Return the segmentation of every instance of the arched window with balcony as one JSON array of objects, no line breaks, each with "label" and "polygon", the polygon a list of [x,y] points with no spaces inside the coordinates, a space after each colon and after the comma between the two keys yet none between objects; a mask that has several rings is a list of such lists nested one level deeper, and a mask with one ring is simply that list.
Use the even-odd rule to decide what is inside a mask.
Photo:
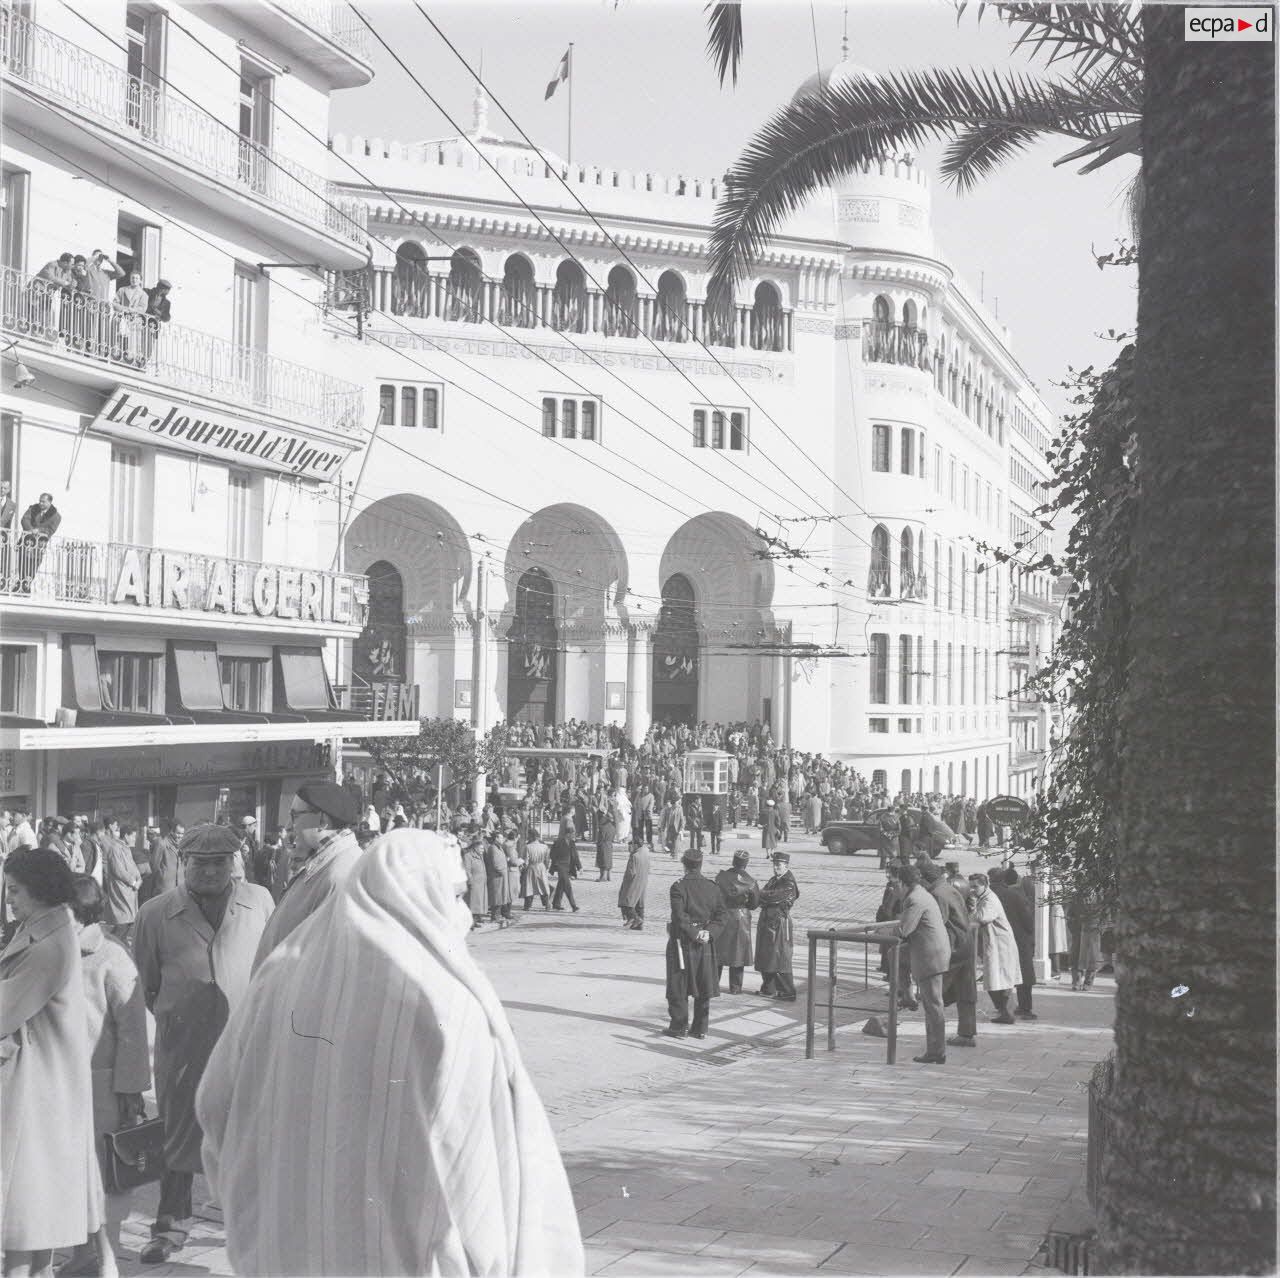
[{"label": "arched window with balcony", "polygon": [[558,332],[582,333],[586,331],[588,312],[585,278],[581,267],[573,260],[559,263],[552,299],[551,327]]},{"label": "arched window with balcony", "polygon": [[429,278],[425,251],[421,245],[412,240],[400,245],[396,251],[396,262],[392,282],[391,310],[393,314],[420,317],[428,315]]},{"label": "arched window with balcony", "polygon": [[708,291],[704,307],[704,339],[708,345],[734,347],[738,344],[736,314],[736,307],[732,293],[724,289]]},{"label": "arched window with balcony", "polygon": [[898,363],[894,308],[889,298],[879,294],[873,301],[872,320],[864,331],[863,356],[866,361],[879,363]]},{"label": "arched window with balcony", "polygon": [[915,557],[914,536],[910,527],[904,527],[900,536],[899,561],[899,588],[901,598],[914,598],[916,593],[915,572]]},{"label": "arched window with balcony", "polygon": [[891,593],[890,534],[883,525],[878,525],[872,530],[871,541],[871,557],[868,581],[868,598],[888,598]]},{"label": "arched window with balcony", "polygon": [[614,267],[608,274],[603,323],[603,331],[606,336],[634,337],[638,335],[637,315],[638,307],[636,286],[633,274],[627,267],[619,265]]},{"label": "arched window with balcony", "polygon": [[904,328],[913,330],[917,328],[917,307],[913,300],[909,299],[903,302],[902,313],[902,321]]},{"label": "arched window with balcony", "polygon": [[652,337],[657,341],[686,341],[687,331],[685,320],[686,290],[683,279],[675,271],[666,271],[659,277]]},{"label": "arched window with balcony", "polygon": [[785,349],[785,323],[780,293],[776,285],[766,281],[756,287],[751,317],[750,337],[752,349],[779,352]]},{"label": "arched window with balcony", "polygon": [[468,248],[459,248],[452,256],[446,294],[445,319],[456,322],[479,323],[484,321],[483,300],[483,276],[478,253]]},{"label": "arched window with balcony", "polygon": [[506,260],[500,294],[498,322],[507,327],[531,328],[536,326],[537,314],[534,269],[529,260],[520,254],[513,254]]}]

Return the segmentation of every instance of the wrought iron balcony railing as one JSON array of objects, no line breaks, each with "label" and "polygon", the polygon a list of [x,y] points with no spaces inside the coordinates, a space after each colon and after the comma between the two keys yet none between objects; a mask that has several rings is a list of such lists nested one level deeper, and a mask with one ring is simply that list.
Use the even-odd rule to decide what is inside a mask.
[{"label": "wrought iron balcony railing", "polygon": [[927,372],[932,370],[932,360],[927,333],[915,326],[873,320],[864,322],[862,327],[863,359],[868,362],[911,366]]},{"label": "wrought iron balcony railing", "polygon": [[0,531],[0,595],[10,606],[17,601],[97,605],[122,611],[173,614],[237,615],[262,620],[311,620],[319,623],[361,627],[368,608],[368,578],[362,575],[310,569],[113,542],[104,542],[6,529]]},{"label": "wrought iron balcony railing", "polygon": [[338,199],[336,188],[325,179],[270,148],[245,138],[180,95],[129,75],[126,69],[93,55],[6,7],[0,9],[0,64],[8,78],[53,101],[88,116],[138,142],[192,164],[203,173],[338,238],[362,244],[367,240],[367,210],[358,202]]},{"label": "wrought iron balcony railing", "polygon": [[361,432],[362,388],[313,369],[172,322],[162,323],[137,312],[8,268],[0,268],[0,323],[7,334],[99,364],[139,372],[176,387],[356,438]]},{"label": "wrought iron balcony railing", "polygon": [[274,5],[328,38],[351,54],[367,62],[370,56],[368,34],[348,5],[328,0],[270,0]]}]

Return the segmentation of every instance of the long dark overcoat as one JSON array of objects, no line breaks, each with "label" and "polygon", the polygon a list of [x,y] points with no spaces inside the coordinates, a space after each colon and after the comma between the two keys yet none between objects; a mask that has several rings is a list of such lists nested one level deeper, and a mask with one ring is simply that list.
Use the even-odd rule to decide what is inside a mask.
[{"label": "long dark overcoat", "polygon": [[759,887],[757,881],[743,870],[728,868],[721,871],[714,880],[724,900],[725,917],[716,942],[718,964],[723,967],[744,967],[752,963],[753,953],[750,913],[759,903]]},{"label": "long dark overcoat", "polygon": [[798,883],[789,869],[770,878],[759,894],[760,908],[756,937],[755,970],[763,973],[778,972],[792,974],[793,931],[790,911],[799,895]]},{"label": "long dark overcoat", "polygon": [[[668,930],[669,936],[666,951],[667,997],[677,999],[684,997],[703,998],[715,997],[719,992],[719,975],[715,938],[724,920],[724,906],[721,892],[714,882],[693,871],[673,883],[670,890],[671,917]],[[702,930],[709,931],[711,940],[699,944],[695,937]],[[688,985],[682,989],[678,978],[683,971]]]}]

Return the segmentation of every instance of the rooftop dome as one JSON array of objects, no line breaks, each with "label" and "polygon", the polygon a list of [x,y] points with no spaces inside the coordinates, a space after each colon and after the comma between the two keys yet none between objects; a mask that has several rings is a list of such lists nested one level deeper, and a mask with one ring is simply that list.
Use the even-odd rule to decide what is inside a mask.
[{"label": "rooftop dome", "polygon": [[875,79],[877,73],[868,68],[850,61],[847,56],[834,66],[810,76],[799,86],[792,98],[792,105],[808,97],[819,96],[825,89],[837,89],[852,81],[860,79]]}]

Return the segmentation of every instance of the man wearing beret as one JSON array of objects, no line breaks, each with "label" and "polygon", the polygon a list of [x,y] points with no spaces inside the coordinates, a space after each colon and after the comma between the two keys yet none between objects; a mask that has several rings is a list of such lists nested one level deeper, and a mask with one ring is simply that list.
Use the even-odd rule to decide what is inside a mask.
[{"label": "man wearing beret", "polygon": [[231,877],[241,838],[232,827],[203,824],[186,831],[178,847],[181,876],[177,884],[140,907],[133,948],[145,1001],[156,1020],[154,1059],[157,1102],[164,1129],[164,1170],[153,1237],[139,1255],[144,1264],[164,1263],[184,1245],[191,1226],[193,1178],[201,1169],[202,1133],[195,1114],[195,1094],[210,1054],[232,1011],[247,992],[255,952],[274,906],[267,889]]},{"label": "man wearing beret", "polygon": [[[690,850],[683,855],[684,877],[674,882],[670,890],[671,917],[666,955],[666,984],[670,1024],[663,1034],[677,1038],[704,1038],[707,1030],[710,998],[718,995],[719,975],[713,939],[724,921],[724,906],[720,888],[701,874],[702,852]],[[688,998],[694,999],[693,1021],[690,1028]]]},{"label": "man wearing beret", "polygon": [[292,878],[279,900],[277,908],[262,936],[254,962],[255,970],[273,949],[342,887],[361,853],[354,829],[361,817],[359,804],[345,788],[333,782],[311,782],[300,786],[291,804],[289,820],[291,840],[304,857],[301,868]]}]

